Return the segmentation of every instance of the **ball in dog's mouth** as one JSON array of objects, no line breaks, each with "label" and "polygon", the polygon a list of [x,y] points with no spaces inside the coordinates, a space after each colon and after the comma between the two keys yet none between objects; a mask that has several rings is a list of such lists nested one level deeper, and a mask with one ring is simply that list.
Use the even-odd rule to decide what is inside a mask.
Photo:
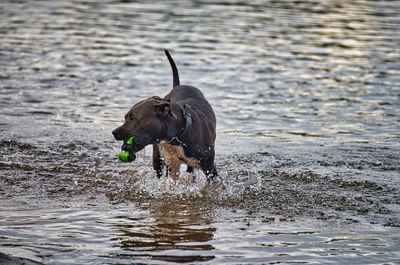
[{"label": "ball in dog's mouth", "polygon": [[121,150],[122,150],[119,154],[119,160],[125,162],[131,162],[135,160],[136,158],[136,153],[140,147],[139,145],[134,142],[134,137],[133,136],[126,139],[125,138],[123,145],[121,146]]}]

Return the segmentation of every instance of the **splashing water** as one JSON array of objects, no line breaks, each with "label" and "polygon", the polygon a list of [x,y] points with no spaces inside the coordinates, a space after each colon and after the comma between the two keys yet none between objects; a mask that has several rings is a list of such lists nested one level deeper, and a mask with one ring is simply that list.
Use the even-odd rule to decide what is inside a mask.
[{"label": "splashing water", "polygon": [[180,198],[201,198],[205,196],[213,196],[207,199],[219,200],[223,200],[231,198],[237,198],[241,196],[246,192],[255,192],[261,188],[262,180],[256,169],[252,170],[241,170],[239,174],[231,169],[224,169],[219,172],[219,176],[210,181],[202,171],[195,169],[192,174],[186,172],[187,166],[181,165],[179,178],[176,180],[170,177],[163,176],[160,178],[155,177],[154,171],[147,161],[148,157],[142,155],[136,163],[137,171],[131,181],[129,181],[129,189],[137,191],[141,194],[154,198],[162,197],[166,195],[173,196]]}]

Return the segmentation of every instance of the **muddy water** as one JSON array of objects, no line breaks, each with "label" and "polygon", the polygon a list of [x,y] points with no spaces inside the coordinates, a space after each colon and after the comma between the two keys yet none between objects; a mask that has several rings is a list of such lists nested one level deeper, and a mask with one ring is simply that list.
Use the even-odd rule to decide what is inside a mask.
[{"label": "muddy water", "polygon": [[[233,264],[309,263],[318,264],[400,264],[400,115],[400,17],[400,4],[396,1],[289,1],[244,2],[233,1],[164,1],[140,2],[132,1],[0,1],[0,254],[0,263],[63,264],[168,264],[172,263]],[[181,82],[199,87],[214,107],[218,121],[216,162],[221,176],[215,183],[208,183],[198,171],[196,183],[175,183],[167,178],[157,179],[151,168],[151,149],[146,149],[133,164],[119,163],[116,158],[121,143],[113,141],[111,131],[120,124],[126,111],[138,100],[154,95],[164,95],[169,91],[172,81],[169,65],[162,51],[164,47],[171,50],[181,74]]]}]

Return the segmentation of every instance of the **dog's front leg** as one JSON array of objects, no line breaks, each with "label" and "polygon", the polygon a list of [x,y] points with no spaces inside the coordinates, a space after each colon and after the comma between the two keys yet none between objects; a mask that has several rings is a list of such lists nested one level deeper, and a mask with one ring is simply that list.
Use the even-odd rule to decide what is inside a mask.
[{"label": "dog's front leg", "polygon": [[162,176],[162,172],[164,165],[164,163],[162,159],[161,158],[160,152],[158,144],[153,144],[153,167],[157,174],[157,178],[158,176],[159,178]]}]

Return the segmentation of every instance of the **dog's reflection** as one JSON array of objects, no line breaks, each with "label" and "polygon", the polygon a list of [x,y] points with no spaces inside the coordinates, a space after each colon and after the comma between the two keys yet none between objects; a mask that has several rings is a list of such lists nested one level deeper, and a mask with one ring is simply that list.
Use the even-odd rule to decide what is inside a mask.
[{"label": "dog's reflection", "polygon": [[[210,252],[215,248],[209,243],[213,238],[216,229],[211,226],[212,218],[211,210],[193,203],[187,204],[180,204],[176,202],[161,202],[149,208],[150,213],[148,217],[132,218],[126,218],[126,223],[119,224],[118,229],[123,233],[115,239],[119,241],[120,247],[124,252],[124,258],[147,259],[151,259],[176,262],[190,262],[211,260],[215,257]],[[116,255],[121,257],[121,253]]]}]

